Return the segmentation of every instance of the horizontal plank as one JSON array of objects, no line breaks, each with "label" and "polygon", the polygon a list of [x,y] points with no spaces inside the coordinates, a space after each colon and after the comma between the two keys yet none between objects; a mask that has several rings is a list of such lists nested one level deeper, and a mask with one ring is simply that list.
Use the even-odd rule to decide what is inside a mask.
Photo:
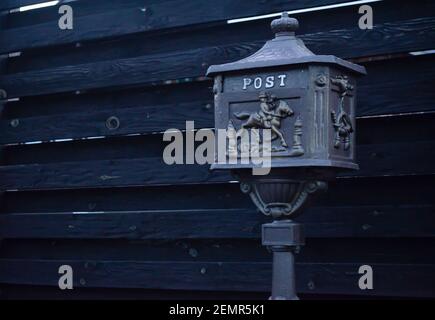
[{"label": "horizontal plank", "polygon": [[[164,239],[258,239],[260,235],[260,226],[268,220],[254,209],[211,209],[206,210],[189,210],[128,212],[77,212],[4,214],[0,215],[0,238],[7,239],[23,238],[34,239]],[[389,205],[391,206],[327,207],[315,207],[307,209],[305,214],[297,220],[304,223],[305,234],[309,238],[332,238],[341,237],[345,238],[368,237],[387,238],[394,237],[415,237],[422,238],[435,237],[435,205],[411,205],[405,206]]]},{"label": "horizontal plank", "polygon": [[[24,97],[16,101],[10,101],[5,104],[1,115],[1,119],[16,119],[56,115],[76,114],[86,111],[90,113],[127,108],[148,107],[153,107],[162,106],[162,108],[169,107],[176,104],[183,105],[212,100],[212,85],[211,81],[174,81],[174,83],[148,87],[141,87],[131,88],[124,90],[116,90],[91,92],[68,93],[49,95]],[[209,110],[204,107],[204,111]],[[208,111],[213,113],[213,109]]]},{"label": "horizontal plank", "polygon": [[[58,270],[60,266],[66,264],[71,265],[74,271],[74,283],[75,287],[102,288],[139,288],[191,290],[266,291],[270,290],[271,273],[271,263],[245,262],[176,262],[104,261],[40,260],[21,260],[1,259],[0,264],[0,283],[13,284],[24,284],[57,286],[59,278]],[[361,264],[341,263],[301,263],[296,266],[297,278],[297,291],[303,293],[352,294],[360,295],[434,297],[435,269],[434,265],[423,265],[413,264],[407,265],[371,264],[374,271],[374,290],[361,290],[358,286],[358,281],[361,275],[357,273]]]},{"label": "horizontal plank", "polygon": [[178,165],[166,165],[161,158],[143,158],[145,159],[95,161],[87,162],[86,165],[72,162],[59,164],[41,165],[36,164],[32,165],[9,166],[0,168],[1,188],[10,189],[19,189],[23,188],[28,189],[41,188],[45,189],[58,188],[85,187],[94,185],[102,187],[122,185],[134,186],[135,185],[165,185],[177,183],[207,183],[227,181],[231,180],[229,173],[225,172],[209,171],[209,166],[187,165],[182,167],[183,171]]},{"label": "horizontal plank", "polygon": [[[73,290],[61,290],[57,287],[24,285],[8,285],[2,284],[0,294],[0,299],[5,300],[96,300],[152,300],[148,303],[152,303],[156,300],[230,300],[265,300],[271,295],[267,292],[260,292],[216,291],[199,291],[177,290],[132,289],[96,288],[76,288]],[[300,295],[299,298],[304,299],[319,299],[319,295]],[[44,309],[42,304],[37,305]],[[325,298],[331,298],[330,296]]]},{"label": "horizontal plank", "polygon": [[[151,17],[140,7],[122,10],[82,17],[77,17],[73,20],[74,25],[72,30],[63,30],[59,28],[57,19],[52,21],[28,27],[24,27],[6,30],[0,33],[0,43],[1,49],[0,53],[9,53],[34,48],[59,44],[71,43],[93,39],[99,39],[114,36],[143,32],[151,29],[150,24]],[[26,44],[30,39],[31,43]],[[74,4],[72,4],[73,9],[74,11]]]},{"label": "horizontal plank", "polygon": [[[433,90],[429,89],[435,81],[435,67],[430,66],[433,55],[426,56],[414,56],[403,58],[377,61],[364,64],[367,69],[368,75],[358,80],[358,89],[356,112],[357,116],[369,116],[387,114],[411,113],[423,111],[435,111],[434,103]],[[418,88],[418,93],[417,95],[414,88]]]},{"label": "horizontal plank", "polygon": [[81,11],[88,11],[89,1],[82,0],[68,3],[74,9],[74,30],[61,30],[58,26],[59,13],[56,17],[58,6],[46,9],[41,13],[47,17],[49,21],[32,24],[30,19],[28,20],[31,25],[14,28],[0,32],[0,53],[11,52],[46,46],[114,37],[155,30],[187,26],[195,24],[214,23],[220,22],[224,24],[227,19],[231,19],[278,12],[284,10],[298,9],[320,5],[342,3],[346,0],[301,0],[289,2],[282,0],[263,1],[259,0],[235,3],[230,0],[224,0],[212,5],[203,1],[194,0],[184,1],[149,1],[145,2],[131,1],[127,5],[119,3],[116,10],[111,4],[104,13],[105,1],[94,1],[95,15],[89,12],[85,15]]},{"label": "horizontal plank", "polygon": [[[268,18],[241,23],[231,24],[203,24],[190,28],[175,28],[162,32],[141,33],[98,41],[90,41],[24,51],[18,56],[8,59],[4,73],[12,74],[59,67],[67,65],[77,65],[157,54],[163,54],[176,51],[186,51],[199,48],[218,47],[241,43],[257,42],[263,43],[271,38],[270,22],[272,18]],[[356,6],[347,6],[325,11],[315,11],[294,15],[300,20],[300,28],[297,33],[299,36],[321,34],[315,38],[322,37],[326,41],[309,43],[311,49],[318,54],[340,53],[342,57],[352,57],[355,53],[349,45],[349,41],[335,46],[331,44],[339,40],[333,33],[328,41],[324,36],[337,30],[354,30],[352,37],[362,38],[368,44],[372,44],[373,49],[379,49],[377,45],[381,40],[384,44],[381,50],[389,49],[391,35],[386,34],[384,40],[379,29],[375,34],[370,30],[355,30],[355,22],[361,18]],[[371,4],[373,10],[377,12],[376,25],[380,26],[392,23],[431,17],[427,13],[435,11],[435,3],[429,0],[418,0],[418,6],[405,0],[375,2]],[[34,17],[27,17],[31,12],[23,13],[22,19],[26,22],[34,20]],[[417,44],[418,35],[409,40]],[[392,42],[392,48],[401,44]],[[406,42],[406,38],[402,38],[400,42]],[[109,5],[105,1],[103,6]],[[42,19],[38,13],[37,18]],[[410,26],[408,32],[414,27]],[[96,1],[103,0],[94,0],[90,6]],[[124,8],[124,0],[121,7]],[[371,35],[366,39],[367,34]]]},{"label": "horizontal plank", "polygon": [[[184,211],[219,210],[248,209],[252,212],[256,211],[255,207],[248,197],[240,192],[239,184],[234,183],[226,184],[210,184],[182,186],[138,187],[84,189],[50,190],[7,192],[1,194],[1,211],[6,214],[11,213],[33,213],[131,211]],[[424,206],[430,207],[435,205],[435,200],[433,196],[433,175],[426,176],[404,176],[394,177],[338,179],[329,183],[328,192],[321,195],[316,202],[318,206],[326,208],[349,207],[374,207],[373,216],[381,216],[384,208],[399,206],[400,208]],[[307,214],[304,218],[308,219],[311,215]]]},{"label": "horizontal plank", "polygon": [[[179,103],[176,94],[172,94],[177,103],[167,104],[145,105],[154,98],[136,91],[117,92],[111,98],[91,94],[89,98],[63,97],[62,100],[68,100],[67,110],[74,107],[85,110],[81,112],[68,112],[63,115],[59,109],[60,98],[53,99],[52,107],[57,109],[58,114],[45,116],[18,118],[19,111],[14,112],[13,108],[21,108],[23,112],[33,112],[40,107],[39,103],[50,104],[50,99],[44,96],[44,102],[40,101],[18,102],[6,105],[4,113],[7,119],[0,121],[0,143],[5,144],[33,141],[48,141],[54,139],[77,138],[97,136],[116,136],[135,133],[143,133],[162,132],[170,128],[185,128],[185,120],[194,120],[197,128],[214,127],[214,120],[211,81],[201,85],[200,90],[209,92],[208,100]],[[358,96],[357,116],[377,115],[426,111],[433,111],[435,107],[433,104],[435,93],[432,89],[435,84],[435,68],[431,57],[424,56],[396,59],[365,64],[370,74],[359,81]],[[120,122],[120,127],[115,130],[111,130],[106,127],[106,120],[114,115]],[[198,86],[185,87],[179,88],[175,85],[172,90],[177,91],[186,89],[194,100],[199,95],[192,90],[198,90]],[[419,87],[419,95],[414,94],[414,87]],[[101,105],[97,109],[98,99],[101,97]],[[160,95],[160,91],[156,91],[155,95]],[[164,88],[166,93],[169,88]]]},{"label": "horizontal plank", "polygon": [[[94,161],[0,166],[0,190],[25,190],[63,188],[127,186],[209,183],[225,182],[234,180],[228,172],[218,171],[209,171],[209,165],[166,165],[160,157],[139,159],[121,159]],[[435,156],[435,142],[412,142],[410,143],[399,143],[364,145],[357,147],[358,161],[361,167],[359,171],[343,174],[342,177],[353,176],[365,177],[402,175],[413,174],[434,174],[433,160]]]},{"label": "horizontal plank", "polygon": [[[170,79],[193,78],[203,76],[209,65],[238,60],[254,52],[262,45],[263,41],[244,43],[202,48],[128,58],[84,64],[62,66],[54,68],[30,71],[0,76],[0,87],[7,91],[9,98],[82,90],[86,90],[107,87],[141,85],[148,85]],[[420,18],[415,20],[397,22],[375,26],[373,30],[363,32],[358,28],[308,34],[301,37],[306,40],[306,44],[315,52],[333,54],[350,57],[424,49],[431,45],[429,40],[433,37],[435,22],[435,18]],[[373,34],[383,35],[384,40],[376,39],[376,46],[373,46]],[[346,39],[346,45],[337,44],[338,39]],[[383,42],[383,46],[377,46],[379,42]]]},{"label": "horizontal plank", "polygon": [[[263,247],[259,239],[185,239],[163,240],[143,239],[139,240],[127,239],[38,239],[3,239],[0,254],[0,259],[29,260],[74,260],[133,261],[158,261],[199,262],[203,261],[220,262],[250,261],[261,262],[271,262],[270,252]],[[298,262],[303,263],[359,263],[363,261],[369,263],[406,264],[435,264],[435,258],[432,254],[432,249],[435,243],[435,238],[375,238],[307,238],[306,244],[297,256]]]},{"label": "horizontal plank", "polygon": [[[112,110],[80,113],[76,114],[29,118],[19,120],[19,125],[10,125],[18,119],[0,121],[0,144],[13,143],[31,141],[48,141],[53,139],[76,138],[103,136],[114,136],[138,133],[145,133],[162,132],[168,129],[175,128],[185,128],[187,119],[195,121],[195,127],[200,128],[213,127],[213,108],[210,102],[194,102],[181,104],[176,103],[169,105],[160,105],[141,108],[123,108],[119,110]],[[106,121],[112,117],[116,117],[119,121],[119,128],[114,129],[107,126]]]},{"label": "horizontal plank", "polygon": [[[195,16],[204,16],[203,20],[210,16],[217,20],[235,18],[253,15],[258,15],[285,10],[300,9],[344,2],[346,0],[297,0],[287,3],[284,1],[276,0],[268,1],[267,4],[262,1],[255,0],[250,2],[251,5],[241,3],[233,4],[232,8],[228,4],[229,2],[224,1],[214,7],[209,7],[201,6],[201,1],[190,0],[190,1],[177,1],[181,4],[190,2],[191,14]],[[173,5],[175,1],[129,0],[112,0],[108,1],[94,0],[66,0],[66,2],[73,2],[74,8],[80,9],[87,8],[90,4],[96,9],[108,9],[112,10],[122,6],[123,4],[130,5],[137,3],[150,4],[155,4],[161,2],[168,2],[165,8],[173,9]],[[43,0],[1,0],[0,9],[9,9],[37,3],[44,2]],[[53,11],[46,8],[44,14],[47,15],[47,11]],[[167,14],[176,12],[176,10],[170,10]],[[64,0],[59,0],[60,4],[55,7],[56,9]],[[161,15],[163,14],[158,11]]]}]

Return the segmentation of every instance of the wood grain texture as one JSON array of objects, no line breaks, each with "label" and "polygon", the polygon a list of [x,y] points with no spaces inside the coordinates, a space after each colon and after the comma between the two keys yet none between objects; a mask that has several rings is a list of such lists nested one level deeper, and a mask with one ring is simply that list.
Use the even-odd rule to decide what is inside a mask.
[{"label": "wood grain texture", "polygon": [[[214,126],[214,120],[211,82],[188,86],[175,85],[164,89],[163,94],[168,94],[175,102],[166,104],[168,99],[163,99],[162,104],[146,105],[159,99],[162,93],[157,87],[154,96],[146,95],[139,91],[130,91],[104,94],[93,94],[80,98],[73,96],[53,99],[50,108],[57,109],[57,114],[53,115],[19,118],[20,112],[33,113],[39,108],[49,108],[50,102],[49,98],[45,97],[35,104],[33,101],[12,103],[5,106],[5,120],[0,121],[0,144],[34,141],[48,141],[53,139],[78,138],[97,136],[120,136],[128,134],[162,132],[171,128],[185,128],[185,120],[194,120],[196,128],[210,128]],[[366,64],[369,74],[359,81],[358,94],[357,116],[378,115],[430,111],[434,110],[435,93],[432,89],[435,84],[435,68],[431,57],[410,57]],[[175,91],[186,90],[185,95],[197,99],[209,94],[208,100],[203,100],[179,103],[180,94],[168,93],[171,89]],[[115,115],[120,121],[120,127],[114,131],[106,127],[106,119]],[[69,112],[73,108],[86,110],[81,112]],[[20,123],[16,126],[10,125],[16,118]],[[198,89],[204,92],[199,98]],[[415,95],[415,88],[418,88],[419,95]],[[59,110],[59,104],[67,106]],[[18,107],[23,111],[13,111]],[[65,108],[66,114],[61,114]],[[418,125],[422,124],[420,119]]]},{"label": "wood grain texture", "polygon": [[[61,32],[57,27],[57,7],[0,15],[0,52],[23,50],[21,56],[1,61],[0,88],[5,88],[11,98],[20,97],[20,101],[6,103],[0,117],[0,144],[15,143],[0,148],[0,290],[23,298],[25,290],[57,290],[59,265],[73,265],[76,297],[83,298],[123,291],[147,292],[147,297],[154,298],[170,293],[189,291],[192,296],[201,297],[208,291],[221,296],[247,294],[265,295],[270,290],[271,256],[260,244],[260,225],[266,221],[227,172],[210,172],[207,166],[166,166],[161,161],[164,144],[158,132],[171,127],[184,128],[184,120],[195,120],[197,127],[213,127],[211,81],[201,78],[209,65],[236,60],[251,54],[271,37],[268,19],[227,26],[225,19],[341,2],[337,0],[239,1],[223,0],[215,3],[199,1],[121,0],[80,0],[71,3],[75,11],[75,31]],[[362,170],[340,176],[299,219],[305,226],[308,244],[297,257],[297,292],[309,295],[341,295],[389,297],[435,297],[435,259],[432,252],[435,242],[435,200],[433,193],[435,146],[433,87],[435,76],[432,55],[365,62],[369,75],[358,84],[357,157]],[[356,6],[296,15],[302,25],[299,34],[313,52],[354,58],[431,49],[435,34],[434,1],[421,0],[412,2],[401,0],[374,2],[375,22],[374,30],[360,30],[357,25],[359,17]],[[363,291],[358,288],[358,267],[364,264],[373,266],[375,289]],[[36,0],[2,0],[0,10],[31,3]],[[111,115],[120,118],[120,129],[110,131],[104,123]],[[101,139],[49,142],[53,139],[96,137]],[[47,141],[34,145],[15,144],[35,140]],[[386,114],[422,113],[390,117]]]},{"label": "wood grain texture", "polygon": [[[233,180],[229,173],[220,171],[210,171],[208,165],[167,165],[163,162],[161,157],[154,158],[150,157],[141,159],[124,159],[78,162],[73,162],[42,164],[14,165],[0,167],[0,190],[12,190],[16,189],[27,190],[62,188],[124,186],[186,184],[227,182]],[[404,175],[413,174],[435,174],[432,163],[435,158],[435,147],[434,142],[418,142],[414,143],[404,143],[364,145],[357,148],[359,157],[360,171],[342,174],[341,177],[352,176],[364,177]],[[408,166],[411,162],[415,166]]]},{"label": "wood grain texture", "polygon": [[[0,299],[5,300],[79,300],[174,300],[265,300],[269,297],[269,293],[264,292],[212,291],[169,290],[141,289],[103,288],[77,288],[73,290],[60,290],[56,287],[24,285],[3,285],[1,286]],[[304,300],[313,299],[320,299],[319,295],[308,295],[304,294],[299,297]]]},{"label": "wood grain texture", "polygon": [[130,186],[139,185],[165,185],[184,182],[187,183],[209,183],[227,181],[231,180],[229,173],[223,172],[209,171],[209,166],[189,165],[183,166],[182,168],[176,165],[167,165],[163,162],[161,156],[157,158],[151,158],[124,160],[114,160],[92,161],[85,163],[76,163],[72,162],[46,165],[29,165],[11,166],[0,168],[0,172],[2,187],[6,189],[37,188],[64,188],[92,186],[98,186],[102,187],[107,186],[126,185]]},{"label": "wood grain texture", "polygon": [[[215,17],[220,17],[220,19],[226,19],[226,14],[233,18],[253,15],[257,15],[284,10],[296,9],[313,7],[330,4],[345,2],[344,0],[297,0],[290,2],[275,0],[266,2],[255,0],[248,3],[234,3],[227,1],[221,1],[220,4],[212,8],[209,6],[197,6],[201,5],[201,1],[177,1],[186,6],[190,4],[190,8],[194,9],[191,15],[201,15],[196,12],[202,13],[205,19],[210,16]],[[136,4],[153,4],[161,2],[166,2],[164,8],[169,8],[175,11],[173,8],[175,1],[147,0],[84,0],[73,0],[75,5],[78,9],[93,7],[95,10],[108,8],[112,10],[124,6],[130,6]],[[9,9],[41,2],[43,0],[1,0],[0,9]],[[61,3],[66,0],[60,0]],[[234,6],[229,6],[230,3]],[[71,0],[66,1],[71,2]]]},{"label": "wood grain texture", "polygon": [[[136,57],[154,54],[160,54],[177,51],[211,47],[219,47],[241,43],[258,42],[262,44],[273,37],[270,28],[270,23],[273,18],[268,18],[241,23],[231,24],[203,24],[186,28],[173,28],[159,32],[148,32],[94,41],[81,42],[79,46],[73,43],[23,51],[20,56],[8,60],[6,73],[11,74],[53,68],[68,65],[76,65]],[[294,15],[299,19],[300,27],[297,32],[298,36],[322,34],[326,32],[337,30],[355,30],[354,37],[362,37],[375,47],[379,47],[374,40],[381,37],[372,30],[362,30],[356,29],[356,23],[361,17],[356,6],[346,6],[325,11],[316,11]],[[375,23],[379,26],[385,24],[422,18],[430,18],[431,14],[435,9],[435,3],[429,0],[418,0],[418,6],[406,0],[384,1],[371,3],[376,15]],[[316,54],[329,54],[339,48],[320,46],[318,52],[316,48],[311,48]],[[20,15],[25,22],[32,21],[35,17],[27,17],[32,11]],[[347,48],[348,44],[344,43],[340,50],[348,50],[342,52],[351,52],[351,48]],[[387,39],[381,39],[387,44]],[[44,19],[38,14],[39,19]],[[120,9],[125,8],[123,4]],[[368,40],[363,37],[368,36]],[[104,7],[108,6],[105,2]]]},{"label": "wood grain texture", "polygon": [[[247,56],[258,50],[264,42],[259,41],[221,46],[202,48],[158,54],[86,64],[71,65],[54,68],[4,75],[0,77],[0,87],[7,91],[9,97],[18,97],[107,87],[141,85],[146,85],[170,79],[193,78],[204,75],[209,65],[234,61]],[[324,32],[302,36],[308,47],[317,53],[326,53],[344,57],[350,57],[428,49],[434,34],[435,18],[422,18],[374,26],[374,30],[362,32],[359,28],[348,30],[335,30],[330,33]],[[376,36],[382,35],[381,39],[372,39]],[[378,46],[379,42],[383,42],[383,46]],[[345,41],[346,45],[337,42]]]},{"label": "wood grain texture", "polygon": [[[208,209],[213,210],[231,210],[235,209],[256,211],[255,207],[249,197],[240,192],[239,184],[233,183],[211,184],[182,186],[135,187],[53,190],[7,192],[3,193],[1,199],[1,211],[6,214],[13,213],[21,213],[96,212],[129,211],[199,211]],[[435,200],[433,196],[433,176],[405,176],[370,178],[359,178],[339,179],[329,183],[328,192],[322,195],[315,201],[316,205],[331,211],[335,208],[364,206],[373,207],[372,215],[382,217],[383,208],[397,206],[401,208],[422,206],[431,207],[435,206]],[[311,217],[311,209],[307,207],[307,214],[303,219]]]},{"label": "wood grain texture", "polygon": [[[247,262],[203,262],[199,263],[185,262],[99,261],[41,260],[1,260],[0,262],[0,282],[10,284],[31,284],[57,286],[58,282],[58,269],[60,265],[67,264],[72,265],[74,272],[74,283],[76,287],[134,288],[208,290],[248,291],[269,291],[271,272],[271,263]],[[297,278],[297,291],[333,294],[344,294],[398,296],[433,297],[434,293],[433,289],[435,269],[433,265],[411,265],[371,264],[375,271],[374,281],[377,285],[371,290],[360,290],[358,286],[358,280],[360,276],[358,272],[359,264],[347,263],[301,263],[296,266]]]},{"label": "wood grain texture", "polygon": [[[30,26],[23,26],[6,30],[0,33],[0,53],[11,52],[46,46],[101,39],[111,37],[130,35],[135,33],[207,23],[218,23],[225,24],[227,19],[252,16],[300,8],[312,7],[318,5],[346,2],[345,0],[301,0],[289,2],[281,0],[263,1],[259,0],[234,2],[229,0],[224,0],[210,6],[209,2],[199,1],[129,1],[125,4],[119,2],[115,9],[113,5],[105,6],[105,1],[93,1],[94,15],[88,6],[90,1],[83,0],[69,3],[75,12],[74,30],[61,30],[58,26],[59,13],[55,19],[58,8],[57,6],[44,10],[41,14],[46,16],[48,21],[33,24],[31,19],[27,19]],[[87,11],[87,15],[81,11]],[[10,3],[8,6],[17,4]],[[106,7],[106,11],[102,11]]]},{"label": "wood grain texture", "polygon": [[[46,141],[54,139],[91,137],[100,136],[114,136],[138,133],[144,133],[163,132],[168,129],[175,128],[185,129],[187,119],[190,121],[195,121],[196,128],[210,128],[213,124],[213,107],[208,100],[207,102],[196,102],[180,104],[176,103],[169,105],[160,105],[141,108],[123,108],[116,110],[112,110],[80,113],[76,114],[29,118],[19,120],[19,124],[16,128],[10,124],[12,120],[0,121],[0,131],[5,134],[0,137],[0,143],[14,143],[22,141]],[[119,121],[119,128],[113,129],[107,127],[106,122],[111,117],[116,117]],[[21,136],[19,139],[17,133]]]},{"label": "wood grain texture", "polygon": [[[269,220],[254,209],[205,209],[201,210],[148,211],[136,212],[124,211],[120,212],[70,213],[66,212],[50,213],[27,213],[5,214],[0,215],[0,238],[7,239],[152,239],[260,239],[261,225]],[[362,206],[316,207],[309,209],[298,221],[304,224],[305,233],[307,238],[385,238],[408,237],[435,238],[435,221],[433,217],[435,210],[434,205],[409,205],[405,206],[385,205],[383,206]]]}]

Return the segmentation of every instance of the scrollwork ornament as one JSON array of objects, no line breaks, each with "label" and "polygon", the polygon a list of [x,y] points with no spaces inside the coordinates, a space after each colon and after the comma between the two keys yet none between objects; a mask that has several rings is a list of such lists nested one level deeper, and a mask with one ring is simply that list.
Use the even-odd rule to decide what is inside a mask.
[{"label": "scrollwork ornament", "polygon": [[[304,206],[309,203],[313,195],[319,191],[324,191],[327,187],[327,183],[322,181],[289,181],[278,183],[258,182],[242,182],[240,186],[243,193],[248,194],[260,212],[267,216],[271,216],[275,219],[286,218],[293,218],[299,214]],[[282,200],[284,197],[286,200]]]},{"label": "scrollwork ornament", "polygon": [[339,95],[338,111],[332,110],[331,113],[331,118],[332,122],[335,132],[334,144],[334,148],[339,149],[342,144],[345,151],[350,148],[351,134],[354,131],[350,116],[346,112],[344,108],[344,100],[347,95],[353,90],[353,86],[349,83],[347,75],[346,77],[341,75],[331,79],[331,83],[337,86]]},{"label": "scrollwork ornament", "polygon": [[317,86],[321,87],[325,86],[327,82],[327,78],[325,74],[318,74],[315,81],[316,85],[319,85]]}]

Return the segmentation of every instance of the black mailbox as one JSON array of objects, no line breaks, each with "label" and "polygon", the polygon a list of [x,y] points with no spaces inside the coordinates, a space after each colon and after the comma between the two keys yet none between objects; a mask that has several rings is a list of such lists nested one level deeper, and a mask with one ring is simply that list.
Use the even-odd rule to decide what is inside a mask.
[{"label": "black mailbox", "polygon": [[[272,299],[296,299],[294,280],[293,251],[304,243],[302,227],[290,220],[297,215],[316,191],[326,187],[326,182],[342,170],[358,169],[355,159],[355,125],[356,77],[365,74],[365,68],[331,55],[314,55],[295,34],[299,22],[284,13],[279,19],[273,20],[271,26],[276,38],[269,41],[256,53],[239,61],[210,67],[206,75],[214,77],[215,113],[215,128],[227,131],[227,139],[234,135],[234,141],[226,146],[223,156],[220,147],[216,148],[216,154],[212,169],[230,169],[241,182],[241,190],[250,195],[257,208],[264,214],[272,216],[276,221],[263,225],[263,243],[272,249],[274,256]],[[264,132],[269,132],[267,151],[270,157],[270,172],[265,175],[256,175],[249,170],[258,166],[253,157],[243,162],[240,151],[256,148],[256,155],[267,149],[251,142],[257,138],[258,142],[265,142]],[[240,132],[250,132],[247,147],[241,138]]]},{"label": "black mailbox", "polygon": [[[354,159],[355,121],[355,77],[366,73],[363,67],[330,55],[314,55],[294,33],[298,26],[298,21],[284,13],[281,18],[273,21],[271,25],[276,38],[267,42],[259,51],[248,57],[235,62],[209,67],[207,75],[215,77],[215,129],[227,129],[232,126],[237,130],[242,128],[272,129],[271,168],[308,168],[358,169]],[[211,167],[215,169],[232,169],[249,168],[253,164],[231,164],[226,161],[222,163],[217,162]]]}]

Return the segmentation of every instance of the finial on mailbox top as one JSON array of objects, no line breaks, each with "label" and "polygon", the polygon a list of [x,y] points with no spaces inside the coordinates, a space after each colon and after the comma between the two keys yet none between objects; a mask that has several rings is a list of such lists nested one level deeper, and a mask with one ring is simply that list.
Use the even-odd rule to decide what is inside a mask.
[{"label": "finial on mailbox top", "polygon": [[287,12],[283,12],[280,18],[274,19],[271,23],[271,29],[275,34],[275,38],[268,41],[258,51],[247,57],[237,61],[223,64],[210,66],[207,72],[207,76],[211,76],[224,73],[244,70],[275,67],[284,66],[310,64],[322,64],[335,65],[348,70],[355,74],[366,74],[365,68],[331,55],[316,55],[306,47],[302,39],[295,36],[295,30],[299,28],[299,23],[297,19],[289,17]]},{"label": "finial on mailbox top", "polygon": [[287,12],[283,12],[280,18],[276,19],[274,19],[271,23],[271,28],[274,33],[276,37],[294,35],[295,31],[299,28],[299,23],[297,19],[289,17]]}]

